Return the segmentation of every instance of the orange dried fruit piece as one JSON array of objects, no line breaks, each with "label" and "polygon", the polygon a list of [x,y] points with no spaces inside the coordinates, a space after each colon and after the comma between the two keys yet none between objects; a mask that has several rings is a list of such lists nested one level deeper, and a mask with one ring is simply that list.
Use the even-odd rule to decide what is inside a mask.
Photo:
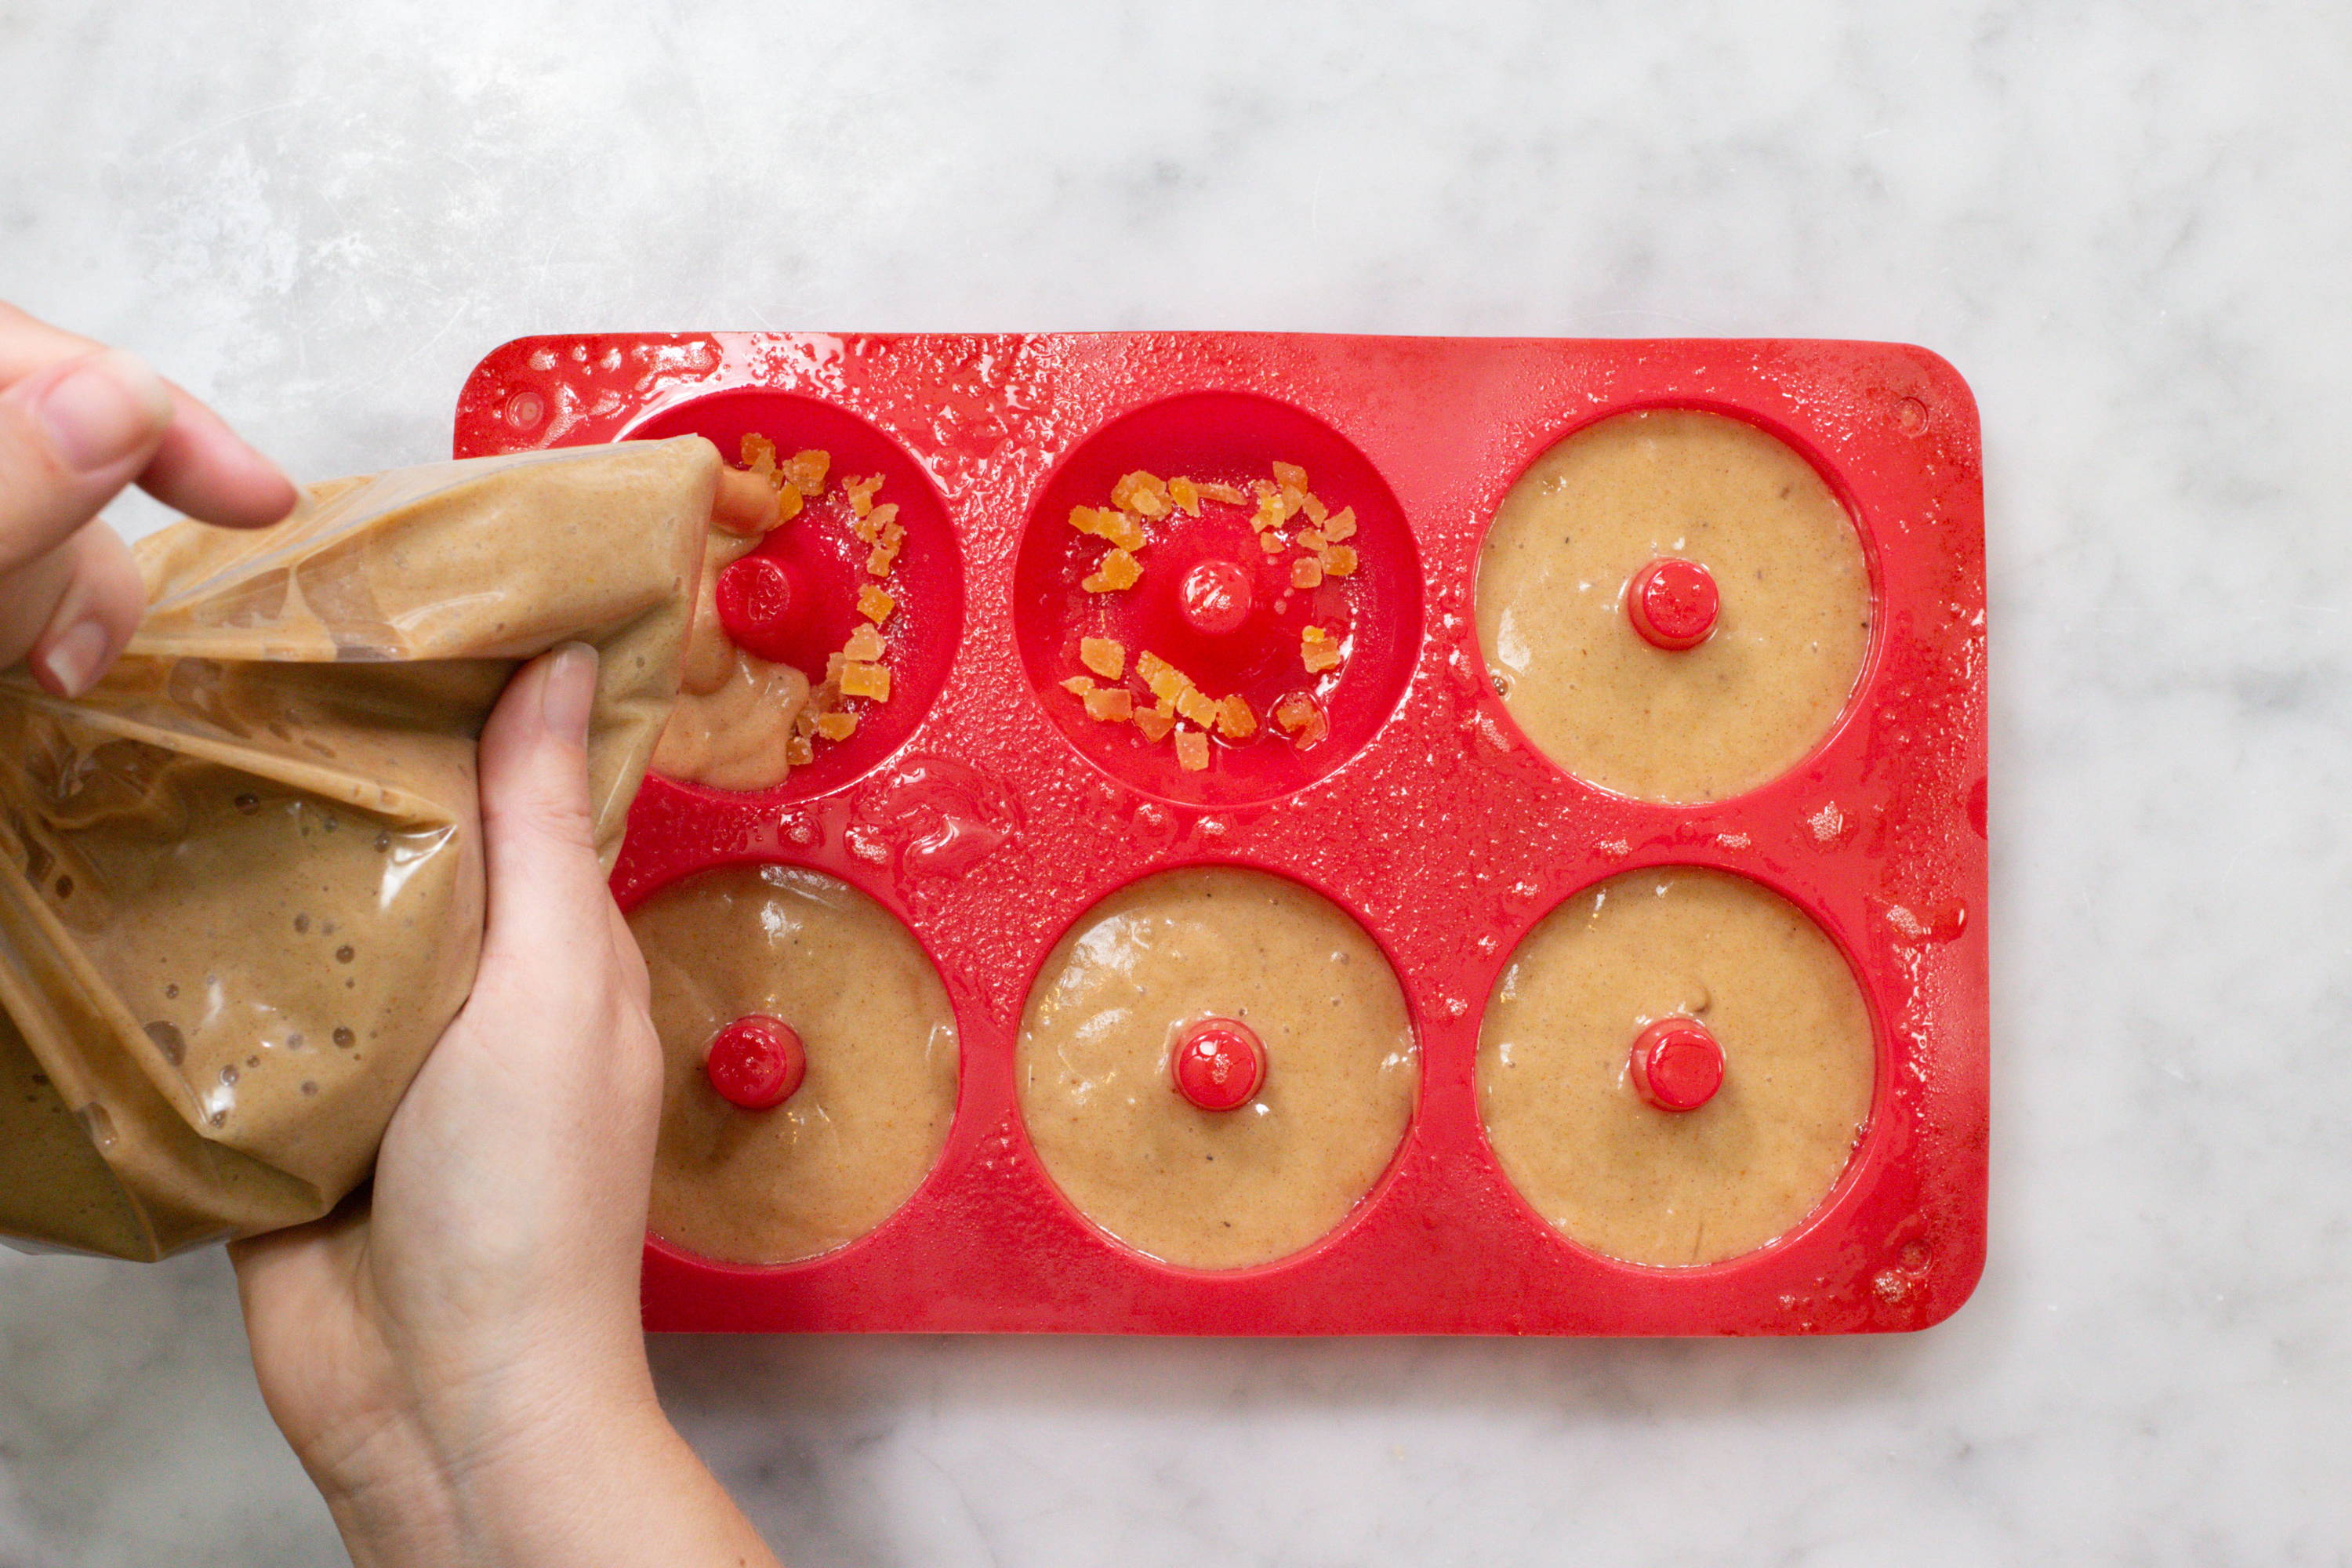
[{"label": "orange dried fruit piece", "polygon": [[1140,521],[1125,511],[1111,510],[1097,513],[1099,520],[1098,534],[1107,542],[1119,548],[1129,551],[1140,549],[1147,541]]},{"label": "orange dried fruit piece", "polygon": [[814,736],[817,731],[820,715],[813,707],[804,706],[794,717],[792,727],[794,733],[803,737]]},{"label": "orange dried fruit piece", "polygon": [[1173,505],[1189,516],[1200,515],[1201,489],[1190,478],[1178,476],[1168,480],[1169,498]]},{"label": "orange dried fruit piece", "polygon": [[857,600],[857,610],[870,621],[878,626],[886,622],[895,607],[896,602],[890,595],[879,587],[869,584],[861,587]]},{"label": "orange dried fruit piece", "polygon": [[1324,503],[1315,494],[1309,493],[1305,496],[1301,509],[1313,523],[1319,525],[1325,521],[1329,514]]},{"label": "orange dried fruit piece", "polygon": [[1098,593],[1124,590],[1130,587],[1140,578],[1140,567],[1135,557],[1123,548],[1114,547],[1104,555],[1097,571],[1081,581],[1081,585],[1087,592]]},{"label": "orange dried fruit piece", "polygon": [[1059,684],[1073,695],[1083,699],[1097,689],[1094,680],[1087,676],[1074,676],[1062,680]]},{"label": "orange dried fruit piece", "polygon": [[1353,536],[1357,531],[1357,521],[1351,506],[1331,515],[1322,522],[1320,531],[1327,541],[1335,543]]},{"label": "orange dried fruit piece", "polygon": [[1209,737],[1202,731],[1191,730],[1179,730],[1174,738],[1174,746],[1180,767],[1185,771],[1204,771],[1209,763]]},{"label": "orange dried fruit piece", "polygon": [[887,577],[892,570],[898,552],[895,546],[877,544],[869,552],[866,569],[870,575],[877,577]]},{"label": "orange dried fruit piece", "polygon": [[844,696],[867,698],[879,701],[888,701],[891,686],[890,671],[884,666],[848,660],[842,668],[840,685]]},{"label": "orange dried fruit piece", "polygon": [[1139,656],[1135,672],[1160,702],[1171,706],[1179,696],[1192,684],[1183,674],[1156,654],[1147,650]]},{"label": "orange dried fruit piece", "polygon": [[1281,526],[1287,521],[1292,510],[1286,501],[1282,492],[1275,487],[1260,483],[1257,491],[1257,507],[1251,520],[1252,526],[1261,532]]},{"label": "orange dried fruit piece", "polygon": [[1174,719],[1153,709],[1136,710],[1131,717],[1135,726],[1148,741],[1155,743],[1166,738],[1174,724]]},{"label": "orange dried fruit piece", "polygon": [[741,438],[739,447],[740,461],[744,468],[764,478],[773,473],[777,467],[776,448],[771,439],[758,433],[747,433]]},{"label": "orange dried fruit piece", "polygon": [[1310,590],[1319,586],[1323,579],[1323,568],[1318,561],[1311,557],[1301,557],[1292,561],[1290,578],[1291,587],[1301,590]]},{"label": "orange dried fruit piece", "polygon": [[1069,525],[1081,534],[1098,536],[1101,531],[1103,512],[1092,507],[1078,505],[1072,508],[1068,517]]},{"label": "orange dried fruit piece", "polygon": [[1205,731],[1216,725],[1220,712],[1220,704],[1194,685],[1189,684],[1176,698],[1176,710],[1181,717]]},{"label": "orange dried fruit piece", "polygon": [[1227,738],[1234,740],[1245,739],[1257,731],[1258,723],[1255,715],[1244,697],[1237,693],[1225,697],[1221,705],[1216,726]]},{"label": "orange dried fruit piece", "polygon": [[1280,554],[1286,547],[1284,536],[1276,531],[1267,531],[1259,536],[1262,552],[1270,556]]},{"label": "orange dried fruit piece", "polygon": [[1274,721],[1302,747],[1314,744],[1325,738],[1328,731],[1328,721],[1319,707],[1310,696],[1294,691],[1278,700],[1272,711]]},{"label": "orange dried fruit piece", "polygon": [[807,498],[814,499],[822,495],[830,464],[829,453],[824,450],[804,450],[795,454],[782,468],[784,479]]},{"label": "orange dried fruit piece", "polygon": [[874,508],[873,497],[883,485],[886,477],[878,473],[865,479],[845,475],[843,479],[843,489],[849,497],[855,515],[865,518]]},{"label": "orange dried fruit piece", "polygon": [[1099,721],[1115,722],[1127,721],[1133,714],[1132,695],[1124,686],[1094,689],[1083,695],[1084,705],[1089,717]]},{"label": "orange dried fruit piece", "polygon": [[1343,662],[1344,656],[1339,644],[1323,627],[1309,625],[1302,632],[1301,656],[1304,668],[1311,673],[1318,673],[1336,668]]},{"label": "orange dried fruit piece", "polygon": [[1170,511],[1169,490],[1164,481],[1147,471],[1138,470],[1122,476],[1113,487],[1111,497],[1112,504],[1121,510],[1137,513],[1147,518],[1165,517]]},{"label": "orange dried fruit piece", "polygon": [[1215,482],[1202,482],[1196,486],[1202,498],[1231,505],[1242,505],[1246,503],[1246,498],[1242,490],[1232,485]]},{"label": "orange dried fruit piece", "polygon": [[1326,546],[1327,542],[1326,535],[1318,528],[1310,526],[1300,531],[1296,536],[1295,542],[1298,547],[1319,555]]},{"label": "orange dried fruit piece", "polygon": [[1125,646],[1114,638],[1082,637],[1079,646],[1080,661],[1096,673],[1108,679],[1117,680],[1122,679],[1125,670],[1126,654]]},{"label": "orange dried fruit piece", "polygon": [[824,712],[816,718],[815,726],[818,735],[830,741],[838,742],[847,740],[856,731],[859,721],[856,715],[845,712]]},{"label": "orange dried fruit piece", "polygon": [[1332,577],[1347,577],[1353,574],[1358,565],[1358,553],[1353,546],[1335,545],[1328,548],[1323,556],[1322,564],[1325,572]]},{"label": "orange dried fruit piece", "polygon": [[1276,483],[1285,489],[1297,490],[1303,495],[1308,489],[1307,475],[1302,466],[1276,460],[1271,465]]},{"label": "orange dried fruit piece", "polygon": [[796,734],[787,740],[785,749],[785,758],[788,767],[806,766],[814,761],[813,740],[809,737]]},{"label": "orange dried fruit piece", "polygon": [[860,662],[877,662],[884,657],[886,647],[883,639],[872,625],[858,626],[849,637],[842,650],[846,659]]},{"label": "orange dried fruit piece", "polygon": [[776,523],[789,522],[800,514],[803,506],[803,499],[799,489],[790,485],[783,485],[775,491]]},{"label": "orange dried fruit piece", "polygon": [[897,503],[881,503],[855,520],[852,524],[853,532],[862,541],[870,543],[877,542],[895,542],[890,537],[893,530],[903,535],[903,527],[896,522],[899,510]]}]

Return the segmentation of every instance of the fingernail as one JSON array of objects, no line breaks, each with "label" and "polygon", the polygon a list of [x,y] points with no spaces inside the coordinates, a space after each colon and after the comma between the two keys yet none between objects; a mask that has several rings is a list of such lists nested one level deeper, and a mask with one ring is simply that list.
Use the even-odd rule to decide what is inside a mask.
[{"label": "fingernail", "polygon": [[551,731],[576,744],[584,744],[590,713],[593,702],[599,658],[596,649],[585,643],[573,642],[561,645],[554,652],[542,689],[542,719]]},{"label": "fingernail", "polygon": [[78,622],[67,629],[37,657],[37,662],[55,691],[68,698],[79,698],[98,679],[110,649],[106,628],[95,619]]},{"label": "fingernail", "polygon": [[160,379],[138,356],[110,349],[79,363],[47,390],[38,405],[37,415],[55,449],[72,471],[93,473],[122,461],[156,437],[173,416],[169,393]]}]

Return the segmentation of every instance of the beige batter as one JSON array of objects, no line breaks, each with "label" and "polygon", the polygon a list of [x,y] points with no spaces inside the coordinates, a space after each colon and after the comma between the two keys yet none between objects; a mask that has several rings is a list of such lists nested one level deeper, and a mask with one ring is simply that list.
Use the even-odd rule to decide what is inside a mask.
[{"label": "beige batter", "polygon": [[[1297,1252],[1337,1227],[1386,1169],[1413,1112],[1418,1054],[1402,992],[1383,956],[1360,927],[1326,900],[1282,878],[1215,867],[1161,873],[1113,894],[1082,918],[1048,957],[1027,1004],[1016,1068],[1022,1108],[1031,1139],[1060,1189],[1097,1225],[1137,1249],[1178,1265],[1223,1269],[1265,1263]],[[1201,1111],[1181,1098],[1171,1084],[1168,1057],[1181,1027],[1210,1015],[1247,1023],[1265,1047],[1267,1079],[1256,1100],[1229,1112]]]},{"label": "beige batter", "polygon": [[810,691],[806,674],[789,665],[772,663],[740,649],[726,634],[715,604],[716,581],[725,567],[753,550],[776,521],[772,491],[764,479],[739,469],[724,469],[684,651],[679,696],[650,762],[652,772],[733,792],[772,788],[789,773],[786,746]]},{"label": "beige batter", "polygon": [[[1843,508],[1807,460],[1776,438],[1738,419],[1670,409],[1619,416],[1578,432],[1539,457],[1505,498],[1482,548],[1476,611],[1482,647],[1513,718],[1538,748],[1576,776],[1633,797],[1677,802],[1711,802],[1757,787],[1797,763],[1830,730],[1859,677],[1868,641],[1872,598],[1859,539]],[[1633,629],[1623,602],[1628,582],[1651,560],[1670,555],[1697,561],[1714,575],[1722,603],[1713,637],[1687,651],[1659,650]]]},{"label": "beige batter", "polygon": [[[876,1228],[911,1195],[939,1158],[955,1110],[959,1071],[957,1035],[943,984],[908,931],[878,904],[838,880],[812,871],[768,865],[704,872],[656,893],[629,916],[650,972],[653,1015],[668,1063],[651,1220],[656,1235],[704,1257],[738,1263],[779,1263],[824,1253]],[[803,1037],[807,1076],[795,1095],[772,1110],[744,1111],[711,1089],[703,1066],[710,1038],[726,1025],[751,1013],[780,1017]]]},{"label": "beige batter", "polygon": [[[1791,903],[1747,879],[1708,870],[1667,868],[1626,873],[1575,896],[1535,928],[1503,971],[1484,1021],[1477,1072],[1482,1116],[1507,1176],[1541,1215],[1578,1243],[1614,1258],[1649,1264],[1703,1265],[1749,1252],[1791,1229],[1815,1207],[1843,1173],[1869,1109],[1875,1068],[1865,1004],[1844,961],[1828,938]],[[1654,1110],[1639,1098],[1628,1077],[1629,1048],[1648,1022],[1679,1013],[1698,1019],[1721,1045],[1726,1063],[1722,1087],[1706,1104],[1685,1113]]]}]

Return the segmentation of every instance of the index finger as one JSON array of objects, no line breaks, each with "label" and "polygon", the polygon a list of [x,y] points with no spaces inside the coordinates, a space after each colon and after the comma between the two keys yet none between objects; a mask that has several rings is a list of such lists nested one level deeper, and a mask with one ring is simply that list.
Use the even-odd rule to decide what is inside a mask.
[{"label": "index finger", "polygon": [[[173,383],[165,382],[174,412],[156,451],[135,482],[167,506],[205,521],[232,527],[257,527],[278,521],[290,511],[298,498],[294,486],[279,468],[236,435],[221,417]],[[0,301],[0,390],[54,363],[100,352],[105,345],[45,323],[14,306]]]}]

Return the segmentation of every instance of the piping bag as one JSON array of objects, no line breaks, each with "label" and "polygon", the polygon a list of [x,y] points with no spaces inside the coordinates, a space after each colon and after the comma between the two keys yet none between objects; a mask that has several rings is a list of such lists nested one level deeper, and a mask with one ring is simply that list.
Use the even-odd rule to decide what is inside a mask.
[{"label": "piping bag", "polygon": [[640,778],[672,704],[720,460],[709,442],[689,437],[438,463],[315,486],[288,521],[247,532],[179,521],[137,545],[150,609],[122,659],[80,700],[50,698],[19,668],[0,675],[0,1239],[142,1260],[322,1216],[368,1175],[386,1122],[423,1060],[469,993],[481,942],[484,901],[475,740],[517,664],[568,639],[593,644],[602,659],[587,746],[595,841],[609,870]]}]

